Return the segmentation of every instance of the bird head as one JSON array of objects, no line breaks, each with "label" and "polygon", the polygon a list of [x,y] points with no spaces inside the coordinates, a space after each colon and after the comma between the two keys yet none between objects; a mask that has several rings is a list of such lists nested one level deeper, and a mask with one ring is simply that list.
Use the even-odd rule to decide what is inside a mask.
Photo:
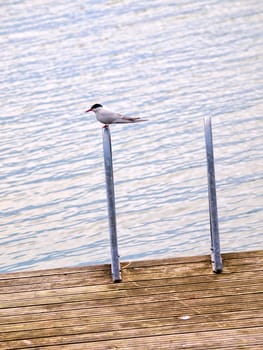
[{"label": "bird head", "polygon": [[86,113],[91,111],[95,111],[97,108],[101,108],[104,107],[100,104],[94,104],[91,108],[85,111]]}]

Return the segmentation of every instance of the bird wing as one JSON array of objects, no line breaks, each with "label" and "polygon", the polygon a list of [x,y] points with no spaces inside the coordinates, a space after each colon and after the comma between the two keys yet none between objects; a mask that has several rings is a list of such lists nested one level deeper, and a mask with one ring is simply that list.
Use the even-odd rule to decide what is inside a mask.
[{"label": "bird wing", "polygon": [[111,120],[113,122],[122,122],[120,121],[127,122],[131,122],[139,118],[134,118],[128,117],[120,113],[112,112],[108,110],[103,110],[103,117],[104,117]]},{"label": "bird wing", "polygon": [[121,118],[122,116],[121,114],[112,112],[108,110],[104,109],[99,112],[99,114],[100,118],[99,118],[102,122],[109,123],[109,124],[114,122],[116,120]]},{"label": "bird wing", "polygon": [[140,121],[144,121],[146,120],[139,118],[141,117],[129,117],[122,115],[122,114],[109,111],[109,110],[104,109],[100,111],[100,115],[101,117],[99,120],[106,124],[117,123],[131,123]]}]

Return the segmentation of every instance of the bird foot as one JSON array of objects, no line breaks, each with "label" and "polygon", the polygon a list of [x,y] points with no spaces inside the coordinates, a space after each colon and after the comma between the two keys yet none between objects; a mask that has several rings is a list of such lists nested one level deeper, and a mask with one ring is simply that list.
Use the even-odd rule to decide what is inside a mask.
[{"label": "bird foot", "polygon": [[109,126],[110,125],[106,124],[102,127],[104,128],[108,128]]}]

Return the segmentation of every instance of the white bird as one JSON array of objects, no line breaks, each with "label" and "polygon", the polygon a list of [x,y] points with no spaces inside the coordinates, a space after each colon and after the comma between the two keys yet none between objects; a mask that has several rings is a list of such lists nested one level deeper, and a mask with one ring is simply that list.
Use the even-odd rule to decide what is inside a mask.
[{"label": "white bird", "polygon": [[104,127],[108,127],[109,124],[124,123],[133,123],[137,122],[146,121],[146,119],[143,119],[138,117],[134,118],[130,117],[127,117],[119,113],[112,112],[103,108],[104,107],[100,104],[94,104],[91,108],[85,111],[85,112],[89,112],[93,111],[96,115],[97,120],[103,124],[104,124]]}]

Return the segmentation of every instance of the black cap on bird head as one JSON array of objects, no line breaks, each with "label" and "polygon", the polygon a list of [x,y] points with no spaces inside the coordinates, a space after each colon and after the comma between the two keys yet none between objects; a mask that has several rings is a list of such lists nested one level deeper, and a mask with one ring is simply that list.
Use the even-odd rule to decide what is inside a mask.
[{"label": "black cap on bird head", "polygon": [[95,109],[99,107],[104,107],[100,104],[94,104],[91,108],[91,109]]},{"label": "black cap on bird head", "polygon": [[100,104],[94,104],[91,108],[84,112],[89,112],[94,110],[95,109],[100,107],[104,107]]}]

